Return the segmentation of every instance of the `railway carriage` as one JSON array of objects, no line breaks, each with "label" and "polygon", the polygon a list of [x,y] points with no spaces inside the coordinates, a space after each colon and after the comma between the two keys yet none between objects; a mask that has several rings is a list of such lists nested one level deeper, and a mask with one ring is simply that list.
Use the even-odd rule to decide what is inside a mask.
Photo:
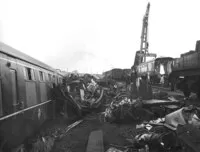
[{"label": "railway carriage", "polygon": [[166,79],[166,81],[168,77],[171,72],[171,66],[173,59],[174,58],[168,57],[158,57],[160,58],[153,59],[153,60],[142,63],[137,66],[136,65],[136,69],[138,77],[145,76],[149,76],[151,83],[156,84],[156,83],[160,83],[160,79],[162,75],[164,75]]},{"label": "railway carriage", "polygon": [[170,80],[172,85],[171,89],[174,90],[175,87],[183,91],[184,95],[187,97],[189,97],[191,92],[196,93],[200,99],[200,41],[197,41],[196,44],[196,48],[194,51],[190,51],[186,53],[182,54],[181,54],[180,58],[175,59],[173,62],[172,67],[172,71],[170,75]]},{"label": "railway carriage", "polygon": [[33,134],[46,120],[54,117],[54,102],[51,98],[51,90],[53,83],[57,84],[62,83],[62,74],[57,72],[56,70],[45,64],[1,42],[0,43],[0,145],[0,149],[3,149],[3,151],[8,151],[16,147],[22,143],[25,139]]}]

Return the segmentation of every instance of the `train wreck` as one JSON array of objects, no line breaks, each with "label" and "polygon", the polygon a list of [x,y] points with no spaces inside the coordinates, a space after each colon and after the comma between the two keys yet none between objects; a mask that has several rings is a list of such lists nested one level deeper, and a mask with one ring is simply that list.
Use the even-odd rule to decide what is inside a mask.
[{"label": "train wreck", "polygon": [[[64,115],[68,116],[70,111],[68,107],[72,108],[73,107],[75,111],[75,113],[79,115],[77,116],[82,116],[82,114],[89,112],[92,110],[96,109],[103,103],[104,93],[104,89],[96,83],[93,76],[91,75],[85,75],[82,77],[77,76],[72,74],[70,77],[65,77],[64,80],[63,86],[59,86],[55,89],[53,93],[55,96],[55,100],[60,101],[60,104],[58,104],[58,111]],[[74,114],[71,110],[71,114]]]},{"label": "train wreck", "polygon": [[[140,51],[135,51],[135,57],[134,64],[128,68],[123,69],[119,68],[113,68],[99,75],[84,73],[73,72],[69,73],[58,69],[55,69],[1,42],[0,43],[0,152],[110,152],[200,152],[200,54],[200,40],[196,41],[196,46],[194,50],[182,54],[177,58],[169,57],[157,57],[157,54],[149,52],[148,33],[148,23],[150,7],[150,3],[148,3],[145,14],[143,18],[143,22],[140,47]],[[147,61],[147,57],[153,57],[153,59]]]},{"label": "train wreck", "polygon": [[[21,114],[28,112],[29,108],[17,112],[0,118],[1,120],[1,125],[0,129],[1,133],[1,147],[2,151],[29,151],[33,152],[70,151],[83,151],[83,147],[88,152],[94,149],[111,152],[117,151],[121,152],[142,151],[166,151],[195,152],[200,151],[198,141],[200,141],[199,131],[200,127],[200,112],[198,96],[194,94],[186,99],[180,90],[175,92],[160,83],[155,85],[150,81],[146,75],[137,75],[137,71],[134,69],[115,69],[104,73],[102,78],[95,77],[91,74],[85,74],[81,76],[76,74],[67,75],[59,79],[61,75],[58,76],[59,83],[52,83],[52,87],[49,88],[52,99],[53,100],[29,107],[33,110],[32,117],[33,121],[26,119],[21,119]],[[51,119],[47,119],[47,113],[45,114],[45,107],[40,108],[47,103],[52,110],[49,115]],[[31,69],[25,68],[28,75],[27,79],[34,79],[31,74]],[[24,129],[27,136],[21,137],[18,132],[22,132]],[[12,129],[16,125],[18,129],[23,128],[21,131]],[[20,117],[17,119],[10,119],[14,116]],[[31,80],[26,82],[28,86]],[[49,122],[43,123],[45,119]],[[53,123],[52,120],[58,121]],[[12,134],[9,130],[13,130]]]},{"label": "train wreck", "polygon": [[[32,144],[33,149],[39,149],[43,148],[47,152],[53,149],[55,150],[60,148],[56,146],[64,139],[69,140],[69,136],[78,132],[81,134],[83,133],[78,131],[84,130],[88,127],[93,124],[100,130],[97,131],[98,135],[102,130],[107,129],[100,127],[107,125],[108,128],[119,124],[130,125],[128,128],[135,131],[129,133],[123,129],[118,131],[128,133],[128,135],[123,135],[124,140],[126,141],[126,145],[111,143],[105,147],[101,144],[107,152],[112,152],[117,151],[121,152],[142,151],[175,151],[199,151],[200,148],[195,141],[200,141],[200,136],[192,134],[199,132],[200,124],[200,108],[192,105],[187,105],[183,96],[172,96],[165,92],[159,92],[153,88],[152,95],[147,99],[142,99],[141,93],[138,92],[134,99],[131,93],[130,85],[122,82],[120,82],[121,85],[115,80],[114,86],[109,85],[106,89],[104,85],[104,92],[103,96],[106,101],[96,104],[96,102],[101,96],[100,91],[93,103],[81,99],[81,89],[83,89],[82,84],[78,80],[82,78],[76,77],[77,78],[66,82],[68,90],[75,88],[78,94],[73,96],[72,91],[69,91],[70,95],[72,101],[68,99],[67,102],[72,102],[80,106],[79,110],[86,113],[82,115],[82,118],[77,118],[81,120],[71,125],[63,127],[62,129],[57,128],[51,129],[54,131],[45,131],[48,133],[41,133],[41,134],[36,143]],[[102,141],[98,141],[99,138],[103,138],[103,136],[99,135],[93,139],[92,135],[97,133],[91,127],[91,131],[89,131],[87,147],[86,148],[89,152],[93,146],[98,147],[93,140],[97,140],[97,142],[104,142]],[[99,108],[100,103],[106,105],[105,109],[99,113],[91,113],[91,110]],[[141,86],[146,84],[151,88],[150,83],[140,83],[138,91],[141,91],[146,94],[142,89],[147,87]],[[82,106],[80,102],[86,102]],[[37,145],[43,143],[40,148]],[[68,85],[73,86],[73,87],[69,89]],[[49,145],[49,149],[50,150],[45,146]],[[91,83],[91,78],[88,82]],[[63,149],[67,150],[69,147]],[[150,91],[146,89],[147,92]],[[84,90],[86,94],[88,93]],[[54,147],[52,144],[53,141]],[[90,93],[92,93],[90,89]]]}]

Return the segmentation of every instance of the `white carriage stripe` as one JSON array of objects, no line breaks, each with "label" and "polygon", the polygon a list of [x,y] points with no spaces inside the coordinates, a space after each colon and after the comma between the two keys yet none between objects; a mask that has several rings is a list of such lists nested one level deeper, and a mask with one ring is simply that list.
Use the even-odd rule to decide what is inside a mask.
[{"label": "white carriage stripe", "polygon": [[[51,74],[54,74],[54,71],[48,70],[44,68],[40,67],[36,65],[32,66],[30,62],[29,64],[27,61],[28,65],[26,64],[21,63],[10,60],[2,57],[0,57],[0,59],[14,63],[18,65],[21,65],[22,66],[31,68],[35,70],[42,69],[46,72],[48,71],[50,73],[51,71]],[[23,62],[25,62],[24,60]],[[19,60],[20,60],[20,59],[19,58]],[[36,67],[37,67],[37,68],[36,69]]]},{"label": "white carriage stripe", "polygon": [[1,116],[0,121],[4,120],[19,114],[29,110],[40,106],[48,103],[52,101],[55,101],[53,100],[49,100],[41,103],[27,108],[13,113],[2,117]]}]

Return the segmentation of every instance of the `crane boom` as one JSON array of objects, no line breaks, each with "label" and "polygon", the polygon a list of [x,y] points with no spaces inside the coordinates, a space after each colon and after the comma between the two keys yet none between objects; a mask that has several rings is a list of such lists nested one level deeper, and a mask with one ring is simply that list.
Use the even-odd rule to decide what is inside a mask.
[{"label": "crane boom", "polygon": [[147,7],[146,12],[143,18],[143,24],[142,28],[141,39],[140,50],[136,52],[134,66],[136,66],[143,62],[143,61],[146,62],[146,58],[147,56],[152,57],[156,57],[156,54],[152,53],[149,53],[148,48],[149,45],[148,40],[148,22],[150,7],[150,3],[148,3]]},{"label": "crane boom", "polygon": [[148,23],[149,13],[150,7],[150,3],[148,3],[147,7],[146,12],[143,18],[143,24],[141,36],[141,40],[140,51],[141,54],[144,50],[144,53],[147,53],[148,51]]}]

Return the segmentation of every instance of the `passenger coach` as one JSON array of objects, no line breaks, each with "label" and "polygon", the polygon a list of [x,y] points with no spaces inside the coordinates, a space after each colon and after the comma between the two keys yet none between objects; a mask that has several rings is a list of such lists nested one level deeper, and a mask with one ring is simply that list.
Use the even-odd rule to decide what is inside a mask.
[{"label": "passenger coach", "polygon": [[172,61],[173,63],[173,58],[169,57],[161,57],[154,59],[150,61],[145,62],[140,64],[136,67],[138,76],[140,77],[143,76],[148,76],[149,74],[150,80],[153,84],[160,83],[160,79],[164,74],[166,81],[168,78],[168,77],[172,70],[171,67]]},{"label": "passenger coach", "polygon": [[25,138],[33,134],[34,131],[46,120],[53,117],[54,113],[53,102],[51,98],[51,90],[53,83],[57,84],[62,83],[62,78],[63,76],[54,69],[47,65],[21,52],[16,50],[9,46],[5,44],[0,42],[0,138],[1,146],[0,148],[5,150],[5,147],[13,148],[17,146],[23,142]]}]

